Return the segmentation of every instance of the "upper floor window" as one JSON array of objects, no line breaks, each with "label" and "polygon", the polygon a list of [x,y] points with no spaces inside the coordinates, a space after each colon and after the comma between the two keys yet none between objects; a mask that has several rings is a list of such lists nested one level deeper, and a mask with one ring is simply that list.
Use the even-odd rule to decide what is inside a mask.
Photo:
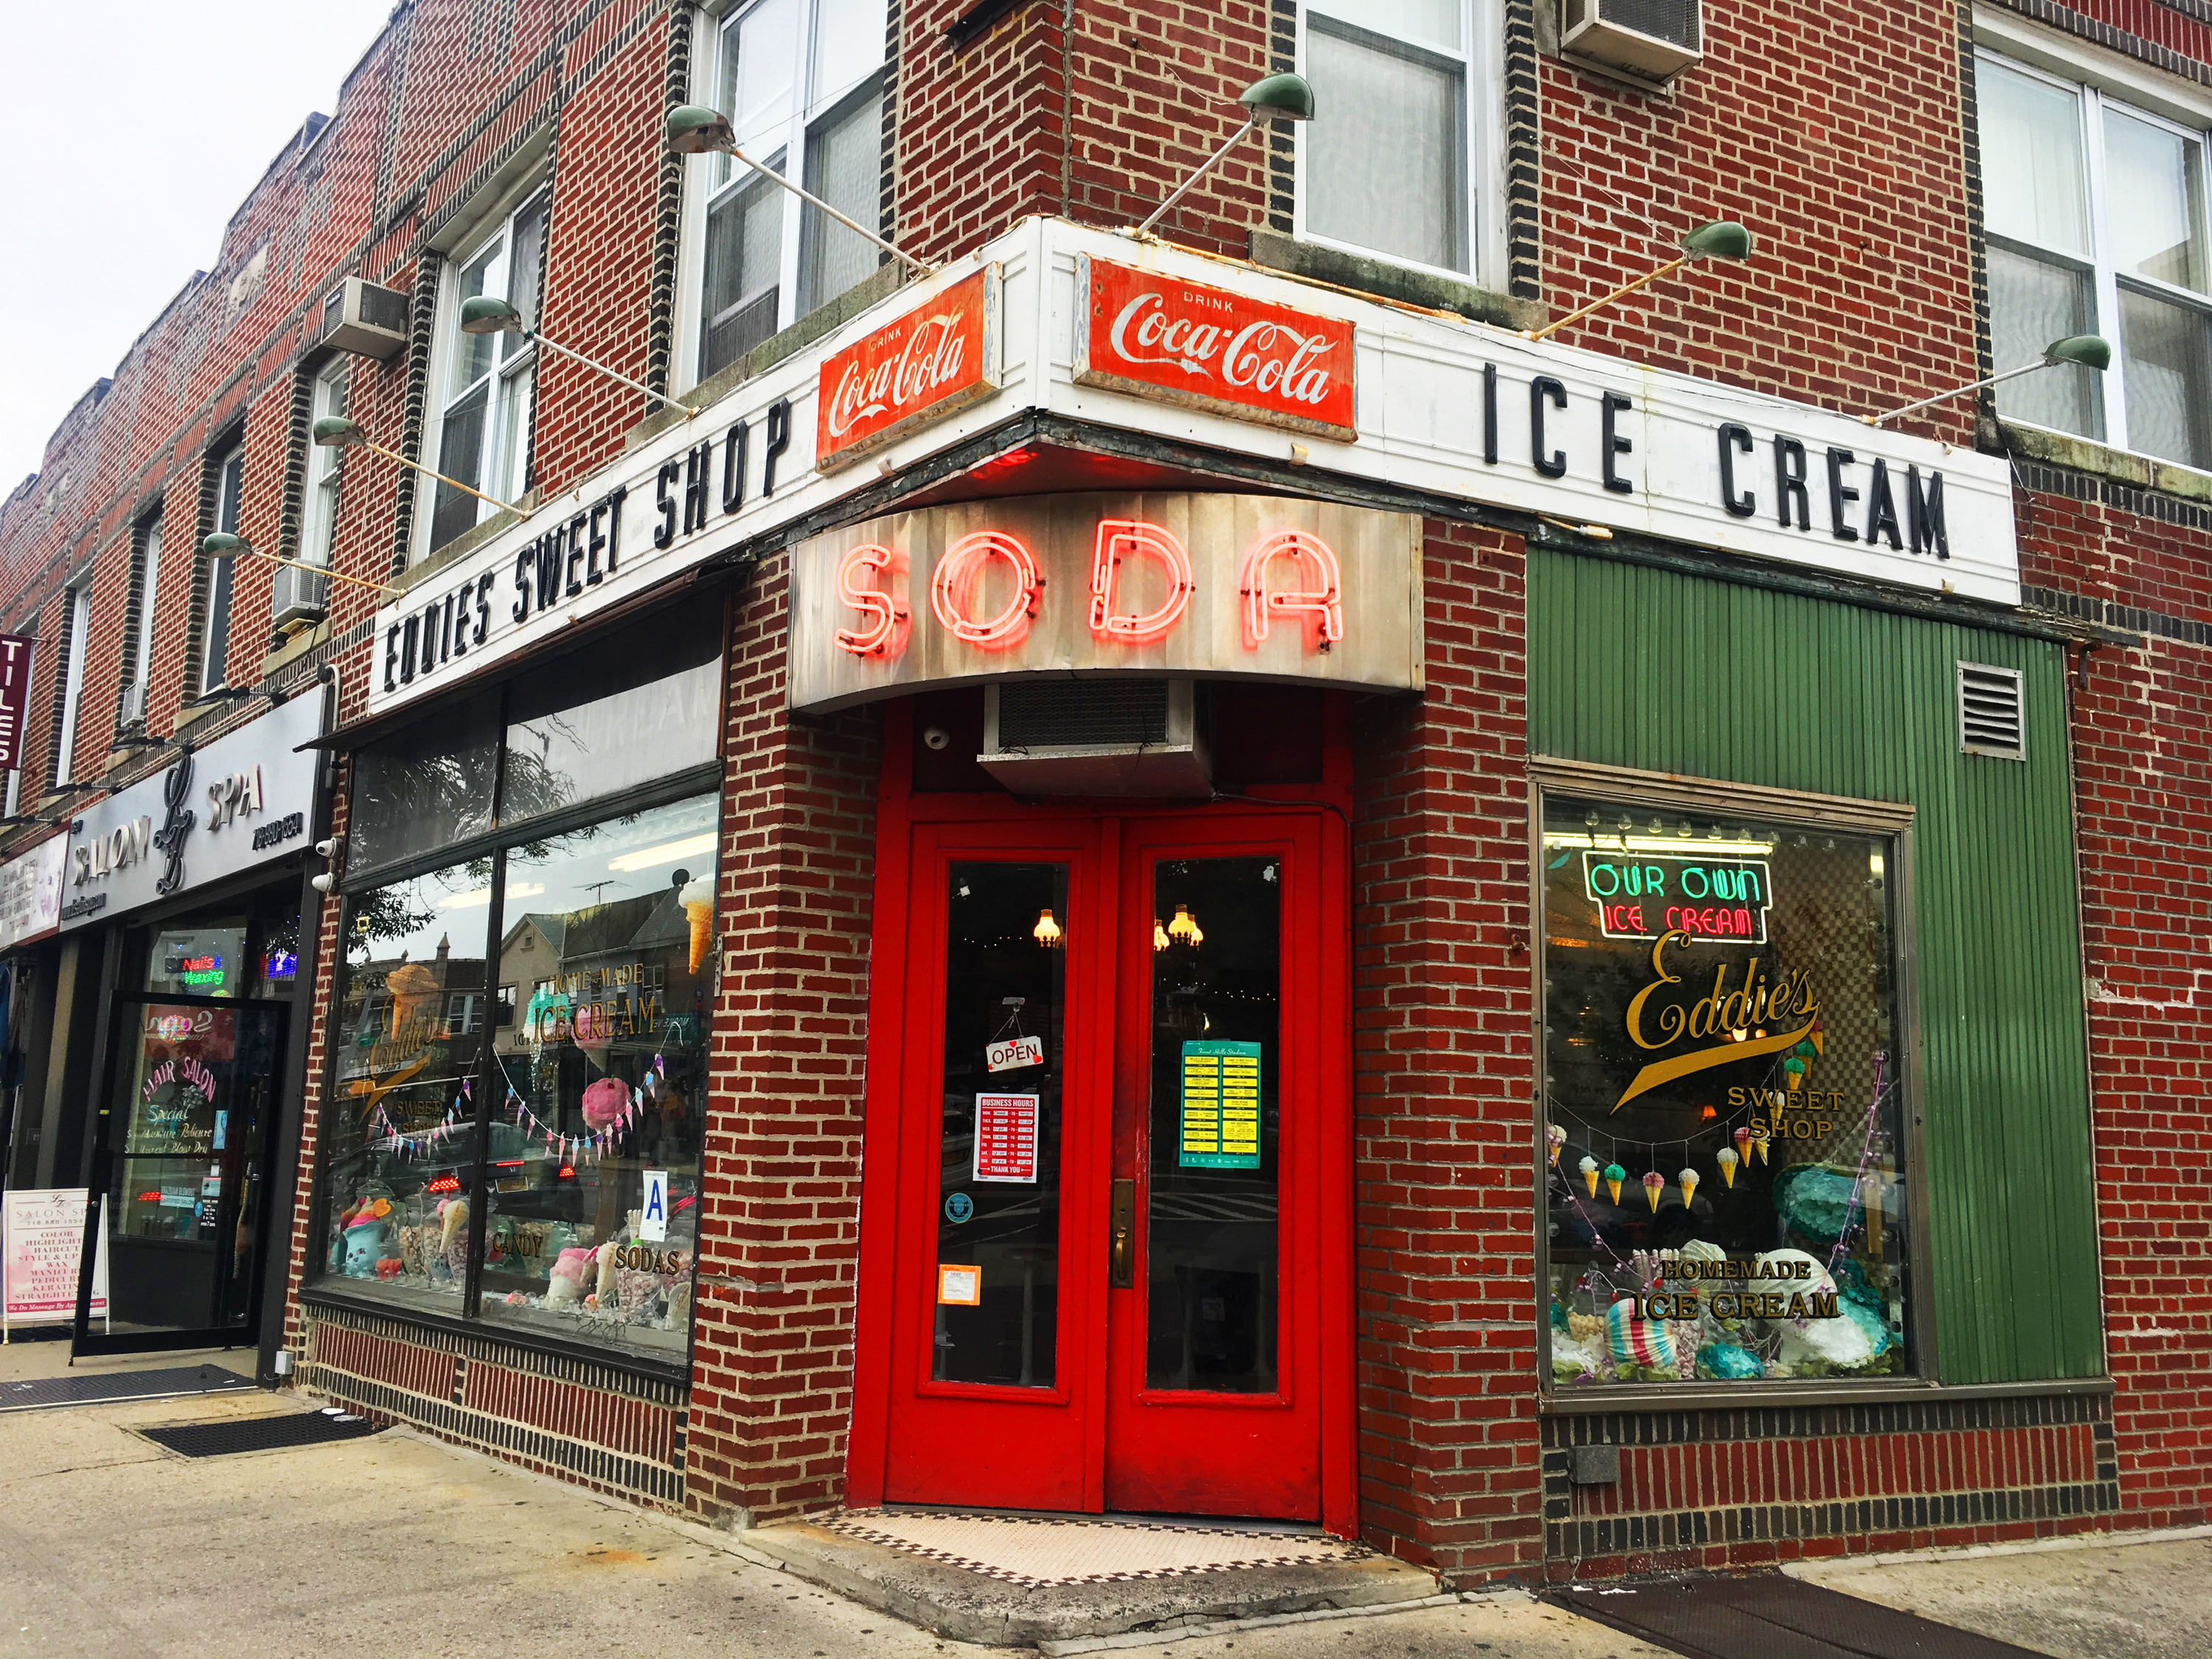
[{"label": "upper floor window", "polygon": [[[339,495],[339,448],[310,443],[307,447],[305,486],[299,558],[307,563],[326,564],[331,562]],[[321,369],[314,378],[311,392],[310,430],[313,422],[344,414],[346,387],[346,361],[340,357]]]},{"label": "upper floor window", "polygon": [[162,520],[157,516],[143,522],[137,532],[138,549],[137,562],[138,603],[127,649],[121,689],[120,723],[126,727],[144,724],[154,655],[162,546]]},{"label": "upper floor window", "polygon": [[2145,454],[2212,470],[2212,259],[2208,259],[2204,134],[2089,86],[1984,52],[1978,59],[1977,82],[1994,365],[1999,371],[2033,361],[2051,340],[2094,331],[2115,343],[2117,362],[2105,375],[2068,365],[2005,382],[1995,393],[2001,415],[2098,439]]},{"label": "upper floor window", "polygon": [[[488,295],[510,301],[532,329],[537,321],[548,212],[548,192],[541,190],[498,220],[465,256],[450,263],[441,310],[441,370],[437,388],[435,432],[424,447],[435,450],[436,470],[495,499],[513,502],[528,488],[527,441],[537,355],[534,341],[517,333],[466,335],[459,329],[460,307],[467,300]],[[442,483],[436,484],[428,545],[433,550],[473,526],[494,510],[477,497]]]},{"label": "upper floor window", "polygon": [[64,654],[61,703],[55,726],[54,750],[50,769],[51,781],[58,787],[73,781],[73,751],[78,726],[86,658],[89,650],[90,605],[90,580],[88,577],[64,592],[65,620],[62,649]]},{"label": "upper floor window", "polygon": [[[209,692],[227,684],[234,560],[208,560],[207,566],[206,613],[202,646],[200,684]],[[215,531],[238,535],[245,453],[242,437],[210,461],[208,472],[216,495],[212,522]]]},{"label": "upper floor window", "polygon": [[[754,0],[713,23],[705,76],[715,107],[731,117],[738,147],[765,167],[792,179],[860,224],[874,226],[880,219],[885,0]],[[696,379],[703,380],[872,274],[882,257],[872,245],[733,158],[717,155],[705,167],[707,195],[698,291]]]},{"label": "upper floor window", "polygon": [[1434,270],[1473,277],[1495,259],[1490,246],[1500,234],[1495,172],[1498,125],[1494,43],[1501,28],[1491,0],[1310,0],[1300,12],[1299,68],[1316,89],[1316,118],[1299,126],[1296,144],[1299,234],[1305,238]]}]

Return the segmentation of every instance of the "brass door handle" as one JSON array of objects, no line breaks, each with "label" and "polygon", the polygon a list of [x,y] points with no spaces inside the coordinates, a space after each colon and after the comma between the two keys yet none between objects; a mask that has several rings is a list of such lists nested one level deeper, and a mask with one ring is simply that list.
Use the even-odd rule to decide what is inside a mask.
[{"label": "brass door handle", "polygon": [[1135,1181],[1116,1179],[1112,1184],[1109,1222],[1109,1288],[1132,1288],[1133,1285],[1133,1248],[1135,1221]]}]

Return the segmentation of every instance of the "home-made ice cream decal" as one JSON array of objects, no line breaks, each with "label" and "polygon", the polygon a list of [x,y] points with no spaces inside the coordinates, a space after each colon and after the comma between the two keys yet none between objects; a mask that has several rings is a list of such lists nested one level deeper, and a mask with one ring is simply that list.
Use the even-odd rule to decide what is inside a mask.
[{"label": "home-made ice cream decal", "polygon": [[696,975],[710,943],[713,921],[714,884],[710,878],[696,878],[682,886],[678,897],[684,910],[690,930],[689,970]]}]

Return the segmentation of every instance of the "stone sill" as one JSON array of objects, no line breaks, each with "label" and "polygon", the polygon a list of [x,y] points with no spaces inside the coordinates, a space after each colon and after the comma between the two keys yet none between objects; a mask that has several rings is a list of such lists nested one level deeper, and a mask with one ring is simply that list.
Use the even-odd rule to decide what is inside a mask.
[{"label": "stone sill", "polygon": [[1473,320],[1519,331],[1542,327],[1550,318],[1540,302],[1514,299],[1467,283],[1409,269],[1386,260],[1306,242],[1256,227],[1249,233],[1249,254],[1253,264],[1316,283],[1434,310],[1451,312]]},{"label": "stone sill", "polygon": [[2092,440],[2005,421],[1995,422],[1995,444],[2010,457],[2038,461],[2203,504],[2212,505],[2212,473],[2113,447]]},{"label": "stone sill", "polygon": [[265,685],[274,675],[331,637],[331,625],[326,615],[323,620],[295,632],[265,654],[260,667],[260,683]]}]

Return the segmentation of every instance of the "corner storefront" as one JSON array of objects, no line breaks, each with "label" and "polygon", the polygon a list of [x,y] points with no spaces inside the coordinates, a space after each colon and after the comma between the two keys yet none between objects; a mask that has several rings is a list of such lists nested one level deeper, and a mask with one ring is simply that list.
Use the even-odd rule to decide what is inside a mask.
[{"label": "corner storefront", "polygon": [[[2088,1168],[2061,637],[2022,617],[2004,465],[1792,404],[1049,221],[1033,221],[759,376],[415,586],[378,617],[368,714],[335,738],[351,774],[299,1333],[308,1381],[349,1401],[653,1501],[754,1515],[890,1500],[1310,1519],[1468,1572],[1671,1553],[1743,1559],[1784,1535],[1868,1540],[1926,1528],[1929,1501],[2054,1527],[2112,1502]],[[1820,1474],[1840,1433],[1944,1440],[1954,1486]],[[1733,1495],[1747,1441],[1784,1477]]]}]

